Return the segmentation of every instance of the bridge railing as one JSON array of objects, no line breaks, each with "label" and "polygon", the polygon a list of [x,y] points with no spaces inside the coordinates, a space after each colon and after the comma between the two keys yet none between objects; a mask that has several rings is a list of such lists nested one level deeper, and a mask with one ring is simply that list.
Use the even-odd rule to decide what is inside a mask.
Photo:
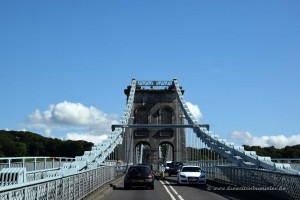
[{"label": "bridge railing", "polygon": [[73,161],[76,158],[60,157],[6,157],[4,158],[0,158],[0,171],[4,168],[26,168],[26,172],[32,171],[48,169],[61,167],[64,163]]},{"label": "bridge railing", "polygon": [[22,199],[26,200],[33,199],[45,199],[49,200],[62,199],[81,199],[104,184],[114,179],[116,175],[114,166],[104,166],[98,168],[64,176],[46,179],[15,185],[0,188],[0,200],[15,200]]},{"label": "bridge railing", "polygon": [[26,182],[34,181],[44,179],[49,177],[49,172],[54,172],[52,173],[59,172],[57,171],[61,168],[53,168],[49,169],[39,170],[34,171],[26,172]]},{"label": "bridge railing", "polygon": [[300,175],[289,174],[287,173],[274,172],[266,170],[252,169],[230,166],[216,166],[215,170],[214,179],[224,182],[236,185],[241,187],[240,190],[261,190],[270,192],[274,193],[278,196],[282,197],[282,199],[300,199]]}]

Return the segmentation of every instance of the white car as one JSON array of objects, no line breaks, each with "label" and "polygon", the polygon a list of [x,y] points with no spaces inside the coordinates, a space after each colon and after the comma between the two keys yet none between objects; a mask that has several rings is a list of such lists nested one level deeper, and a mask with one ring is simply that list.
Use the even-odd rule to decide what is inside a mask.
[{"label": "white car", "polygon": [[178,171],[177,178],[177,184],[201,184],[205,185],[206,183],[206,177],[205,173],[200,167],[196,166],[182,166],[182,167],[179,173]]}]

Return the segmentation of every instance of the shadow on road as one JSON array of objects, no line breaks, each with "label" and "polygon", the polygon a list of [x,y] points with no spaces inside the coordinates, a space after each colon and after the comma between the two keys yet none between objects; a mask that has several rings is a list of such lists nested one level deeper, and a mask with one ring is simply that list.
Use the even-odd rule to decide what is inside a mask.
[{"label": "shadow on road", "polygon": [[110,186],[114,189],[112,190],[149,190],[149,188],[148,187],[140,186],[135,186],[128,188],[130,189],[126,189],[123,187],[117,187],[116,185],[112,185]]},{"label": "shadow on road", "polygon": [[169,184],[165,184],[166,186],[170,185],[168,186],[179,187],[190,187],[197,188],[203,190],[207,190],[207,186],[205,185],[195,185],[197,184],[193,185],[187,185],[189,184],[185,185],[183,184],[179,185],[177,184],[177,180],[176,180],[169,178],[165,177],[167,178],[162,179],[169,182]]}]

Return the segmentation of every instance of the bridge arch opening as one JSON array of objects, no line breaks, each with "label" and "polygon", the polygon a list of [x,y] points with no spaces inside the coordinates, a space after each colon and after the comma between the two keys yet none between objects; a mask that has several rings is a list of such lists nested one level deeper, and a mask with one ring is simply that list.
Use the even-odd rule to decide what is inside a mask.
[{"label": "bridge arch opening", "polygon": [[172,143],[168,142],[162,142],[161,144],[160,142],[159,149],[159,161],[162,163],[166,163],[166,161],[174,161],[174,148]]},{"label": "bridge arch opening", "polygon": [[135,149],[134,156],[135,154],[135,163],[140,164],[138,163],[149,164],[151,163],[151,147],[149,143],[147,142],[140,142],[136,144]]}]

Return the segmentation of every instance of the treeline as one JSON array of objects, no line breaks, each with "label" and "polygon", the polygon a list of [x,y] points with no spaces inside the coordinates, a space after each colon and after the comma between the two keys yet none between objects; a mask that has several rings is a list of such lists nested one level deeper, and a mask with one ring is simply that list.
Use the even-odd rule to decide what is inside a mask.
[{"label": "treeline", "polygon": [[187,147],[187,160],[191,161],[196,160],[216,160],[220,158],[217,153],[215,154],[214,155],[214,151],[211,150],[206,148],[202,148],[200,149],[191,147]]},{"label": "treeline", "polygon": [[285,148],[278,149],[273,146],[267,147],[253,146],[243,145],[244,149],[248,151],[256,151],[256,154],[260,156],[267,156],[273,158],[300,158],[300,145],[289,146],[283,147]]},{"label": "treeline", "polygon": [[84,151],[89,151],[93,145],[93,143],[85,141],[76,141],[68,140],[64,141],[59,139],[55,139],[42,136],[31,132],[17,131],[10,131],[0,130],[0,157],[12,157],[35,156],[45,156],[68,157],[72,157],[79,156],[83,155]]},{"label": "treeline", "polygon": [[[244,149],[247,151],[256,151],[257,156],[264,156],[274,158],[300,158],[300,145],[290,146],[289,146],[284,147],[286,148],[278,149],[273,146],[267,147],[253,146],[243,145]],[[214,159],[219,159],[218,155],[215,155],[213,151],[209,149],[205,148],[198,149],[198,148],[187,147],[187,159],[190,160],[209,159],[216,160]]]}]

